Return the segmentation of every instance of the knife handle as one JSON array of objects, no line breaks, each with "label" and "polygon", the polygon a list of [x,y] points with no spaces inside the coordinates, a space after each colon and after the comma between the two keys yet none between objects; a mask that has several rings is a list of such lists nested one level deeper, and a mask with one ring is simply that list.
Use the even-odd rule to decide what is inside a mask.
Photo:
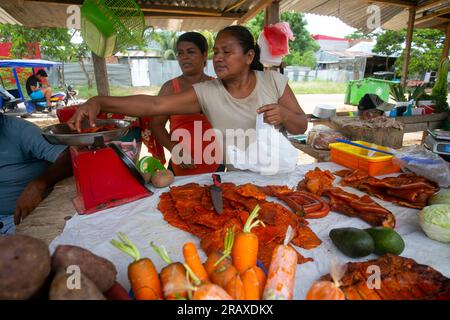
[{"label": "knife handle", "polygon": [[213,181],[215,186],[220,187],[221,187],[221,179],[220,175],[216,174],[212,174]]}]

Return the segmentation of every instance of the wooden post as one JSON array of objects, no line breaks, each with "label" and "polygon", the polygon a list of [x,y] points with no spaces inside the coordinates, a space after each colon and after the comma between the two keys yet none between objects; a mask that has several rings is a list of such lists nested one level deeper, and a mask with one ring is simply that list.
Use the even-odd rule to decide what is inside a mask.
[{"label": "wooden post", "polygon": [[110,94],[108,79],[106,64],[106,59],[98,56],[94,53],[92,53],[93,64],[96,83],[97,87],[97,91],[99,96],[109,96]]},{"label": "wooden post", "polygon": [[446,31],[446,35],[445,39],[442,53],[441,58],[441,60],[448,58],[450,46],[450,23],[448,23]]},{"label": "wooden post", "polygon": [[415,17],[416,9],[415,7],[410,7],[409,10],[408,26],[406,38],[406,46],[404,52],[404,58],[402,72],[401,84],[405,87],[407,79],[408,72],[408,68],[410,57],[411,44],[413,35]]},{"label": "wooden post", "polygon": [[277,1],[273,1],[271,5],[268,6],[265,10],[265,14],[264,25],[268,25],[277,23],[280,19],[279,14],[279,2]]}]

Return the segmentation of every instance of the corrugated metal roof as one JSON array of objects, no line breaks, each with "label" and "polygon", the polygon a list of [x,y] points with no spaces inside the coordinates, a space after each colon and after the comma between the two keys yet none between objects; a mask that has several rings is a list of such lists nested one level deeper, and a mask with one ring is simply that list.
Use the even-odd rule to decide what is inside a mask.
[{"label": "corrugated metal roof", "polygon": [[202,20],[186,18],[180,19],[169,19],[165,18],[146,17],[146,25],[152,26],[156,28],[166,29],[173,31],[189,31],[202,30],[219,31],[227,26],[237,23],[237,20],[223,20],[216,18],[202,18]]},{"label": "corrugated metal roof", "polygon": [[[205,29],[212,31],[218,31],[226,26],[237,23],[239,19],[259,2],[259,0],[135,0],[140,6],[145,15],[146,25],[174,31],[181,31]],[[0,23],[6,23],[19,22],[28,27],[66,27],[68,18],[67,7],[72,4],[82,5],[83,0],[64,1],[63,3],[55,1],[0,0]]]},{"label": "corrugated metal roof", "polygon": [[[290,1],[282,1],[280,5],[281,11],[294,11],[329,16],[335,16],[350,26],[358,29],[364,32],[372,31],[367,24],[369,14],[367,10],[370,3],[365,1],[323,0],[292,0]],[[399,7],[395,7],[391,5],[382,3],[377,3],[380,9],[380,14],[381,24],[384,24],[400,13],[404,11],[404,8]]]},{"label": "corrugated metal roof", "polygon": [[[397,30],[407,27],[408,15],[408,9],[404,7],[396,6],[392,4],[366,1],[350,0],[285,0],[280,3],[280,10],[283,12],[288,11],[292,11],[337,17],[345,23],[364,32],[368,32],[372,31],[370,25],[368,27],[368,21],[371,13],[367,11],[369,6],[375,4],[380,8],[381,27],[386,29]],[[419,0],[416,12],[416,27],[422,28],[426,27],[433,28],[450,21],[445,21],[438,19],[425,19],[427,14],[431,17],[435,14],[440,12],[449,13],[450,1],[446,0],[437,1],[430,3],[430,0]],[[422,18],[426,21],[421,22]]]},{"label": "corrugated metal roof", "polygon": [[22,24],[19,22],[13,17],[9,14],[2,8],[0,6],[0,24]]},{"label": "corrugated metal roof", "polygon": [[[136,0],[144,12],[147,25],[177,31],[205,29],[217,31],[228,25],[235,24],[246,13],[264,0]],[[66,0],[61,2],[49,0],[38,1],[16,0],[0,0],[0,23],[20,23],[30,27],[66,27],[68,15],[66,11],[68,6],[72,4],[82,5],[83,0]],[[347,24],[364,32],[372,31],[367,24],[369,14],[367,10],[371,2],[362,0],[282,0],[280,4],[280,11],[293,11],[337,17]],[[434,15],[440,11],[446,13],[450,6],[450,0],[439,0],[431,2],[427,0],[418,0],[419,5],[416,17],[418,27],[437,27],[449,21],[446,17],[433,19]],[[381,11],[381,27],[391,29],[400,29],[406,27],[408,14],[407,9],[387,3],[375,2]],[[426,4],[426,8],[419,9],[422,4]],[[425,13],[431,18],[424,17]],[[192,18],[195,13],[196,18]]]}]

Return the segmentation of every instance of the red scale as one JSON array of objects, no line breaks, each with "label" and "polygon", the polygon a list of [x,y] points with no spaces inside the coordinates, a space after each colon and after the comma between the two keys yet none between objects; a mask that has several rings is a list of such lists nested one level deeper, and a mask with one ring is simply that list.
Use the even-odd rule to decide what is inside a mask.
[{"label": "red scale", "polygon": [[82,214],[86,214],[113,207],[127,203],[150,195],[150,192],[133,176],[128,168],[111,147],[105,147],[95,150],[91,150],[85,147],[70,147],[73,170],[76,183],[77,195],[74,201],[74,205],[78,213]]},{"label": "red scale", "polygon": [[151,195],[150,191],[145,187],[145,182],[130,159],[113,143],[106,145],[105,142],[116,140],[125,135],[131,123],[122,120],[108,119],[105,120],[96,120],[96,125],[114,124],[117,129],[102,132],[78,134],[70,130],[66,124],[57,124],[43,129],[44,136],[52,143],[56,143],[70,145],[70,150],[74,177],[76,182],[77,195],[73,201],[78,214],[88,214],[134,201]]}]

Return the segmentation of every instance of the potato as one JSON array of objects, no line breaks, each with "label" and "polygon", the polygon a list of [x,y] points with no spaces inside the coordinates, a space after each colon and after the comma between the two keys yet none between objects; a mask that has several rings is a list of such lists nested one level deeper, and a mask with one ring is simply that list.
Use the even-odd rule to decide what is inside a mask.
[{"label": "potato", "polygon": [[79,267],[82,273],[83,273],[93,281],[101,292],[107,291],[115,282],[117,271],[113,263],[102,257],[96,255],[86,249],[77,246],[67,245],[59,245],[56,249],[51,259],[52,268],[56,274],[61,271],[66,272],[68,267],[72,265],[80,266]]},{"label": "potato", "polygon": [[9,236],[0,236],[0,299],[10,299],[20,300],[32,298],[44,284],[51,271],[50,256],[47,245],[41,240],[31,237],[23,235],[11,235]]},{"label": "potato", "polygon": [[[69,274],[64,271],[60,271],[54,278],[51,284],[50,288],[49,299],[52,300],[107,300],[102,293],[92,280],[91,280],[85,275],[82,272],[78,273],[79,279],[75,280],[76,275],[78,274],[74,273]],[[77,289],[77,284],[79,286]]]},{"label": "potato", "polygon": [[152,185],[158,188],[161,188],[169,186],[174,180],[174,174],[169,170],[162,170],[158,171],[155,171],[152,176],[151,179]]}]

